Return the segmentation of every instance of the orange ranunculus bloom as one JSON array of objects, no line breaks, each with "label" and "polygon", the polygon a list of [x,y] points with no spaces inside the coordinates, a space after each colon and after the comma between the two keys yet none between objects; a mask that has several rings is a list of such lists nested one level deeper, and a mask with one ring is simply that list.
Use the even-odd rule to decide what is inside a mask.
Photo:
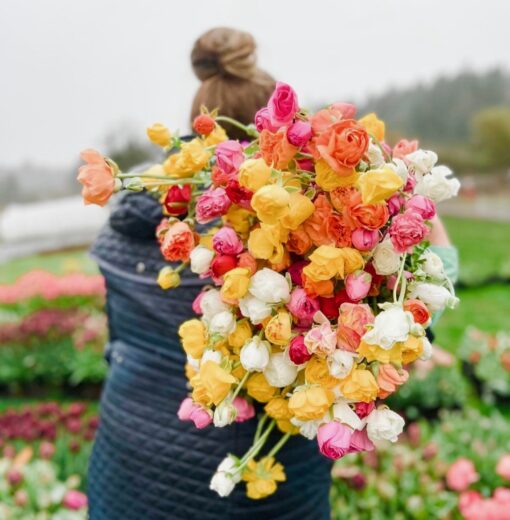
[{"label": "orange ranunculus bloom", "polygon": [[327,223],[332,213],[332,208],[325,195],[321,194],[314,200],[315,212],[303,223],[303,228],[310,238],[315,246],[326,245],[330,245],[334,244],[334,240],[328,235],[327,228]]},{"label": "orange ranunculus bloom", "polygon": [[326,228],[328,236],[332,240],[336,247],[347,247],[351,246],[351,239],[352,231],[350,227],[346,225],[342,217],[336,213],[332,213],[329,218],[327,222]]},{"label": "orange ranunculus bloom", "polygon": [[345,215],[346,211],[350,208],[355,206],[361,203],[361,194],[356,188],[352,187],[341,187],[337,188],[329,193],[332,205],[336,210]]},{"label": "orange ranunculus bloom", "polygon": [[103,207],[108,201],[115,189],[115,179],[112,169],[107,163],[102,155],[98,152],[92,149],[88,149],[81,152],[80,158],[87,163],[80,167],[77,179],[83,185],[82,194],[85,204],[96,204]]},{"label": "orange ranunculus bloom", "polygon": [[356,227],[360,227],[371,230],[376,230],[385,225],[389,218],[389,212],[386,203],[380,204],[358,204],[348,209],[350,220],[356,224]]},{"label": "orange ranunculus bloom", "polygon": [[289,252],[284,248],[283,247],[283,252],[281,256],[281,260],[280,260],[276,262],[271,262],[270,260],[270,266],[272,270],[279,272],[281,272],[288,268],[291,264],[291,260]]},{"label": "orange ranunculus bloom", "polygon": [[302,275],[303,287],[305,291],[308,295],[312,297],[316,297],[320,296],[329,297],[333,295],[334,289],[334,285],[331,280],[315,281],[308,277],[303,273]]},{"label": "orange ranunculus bloom", "polygon": [[380,364],[377,376],[377,383],[379,387],[379,392],[378,397],[384,399],[397,390],[397,387],[405,383],[408,379],[409,375],[407,371],[403,369],[399,370],[391,364]]},{"label": "orange ranunculus bloom", "polygon": [[249,270],[251,277],[257,270],[257,263],[254,257],[250,253],[245,251],[239,255],[238,260],[238,267],[242,267]]},{"label": "orange ranunculus bloom", "polygon": [[195,245],[195,237],[193,232],[187,224],[182,222],[178,222],[172,225],[171,225],[165,235],[161,245],[161,251],[166,260],[173,262],[176,261],[188,261],[191,251]]},{"label": "orange ranunculus bloom", "polygon": [[304,255],[312,246],[312,240],[301,225],[298,229],[289,233],[289,238],[287,244],[286,244],[288,251],[295,253],[299,255]]},{"label": "orange ranunculus bloom", "polygon": [[411,312],[413,316],[415,322],[424,325],[428,322],[430,318],[430,314],[425,304],[419,300],[415,299],[411,299],[404,302],[404,310]]},{"label": "orange ranunculus bloom", "polygon": [[369,136],[365,129],[354,120],[349,119],[340,121],[330,127],[316,139],[316,143],[317,149],[321,156],[330,166],[334,170],[340,174],[348,175],[352,175],[352,168],[356,167],[367,150],[369,143]]},{"label": "orange ranunculus bloom", "polygon": [[273,133],[267,130],[263,130],[260,134],[259,139],[259,145],[262,156],[267,164],[278,169],[285,169],[291,160],[297,152],[297,148],[289,143],[284,132]]}]

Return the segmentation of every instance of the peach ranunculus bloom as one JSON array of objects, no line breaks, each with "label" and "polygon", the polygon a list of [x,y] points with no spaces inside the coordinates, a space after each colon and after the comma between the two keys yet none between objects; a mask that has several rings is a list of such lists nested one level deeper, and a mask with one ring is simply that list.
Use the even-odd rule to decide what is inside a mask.
[{"label": "peach ranunculus bloom", "polygon": [[356,111],[356,107],[349,103],[335,103],[329,107],[318,112],[312,116],[311,115],[310,121],[314,133],[317,134],[321,133],[328,129],[332,125],[344,119],[351,119],[355,117]]},{"label": "peach ranunculus bloom", "polygon": [[338,347],[353,352],[355,352],[359,345],[362,337],[367,330],[366,326],[374,322],[374,316],[370,308],[367,304],[355,304],[346,302],[341,304],[338,321],[337,338]]},{"label": "peach ranunculus bloom", "polygon": [[394,146],[392,154],[393,154],[393,158],[404,159],[406,155],[416,151],[419,144],[417,140],[410,141],[406,139],[402,139]]},{"label": "peach ranunculus bloom", "polygon": [[77,179],[83,185],[82,194],[85,204],[96,204],[103,207],[108,201],[115,189],[115,178],[112,169],[108,164],[100,153],[92,149],[86,149],[80,153],[81,159],[87,163],[80,167]]},{"label": "peach ranunculus bloom", "polygon": [[352,175],[352,169],[356,167],[369,147],[369,137],[367,131],[354,120],[348,119],[334,124],[316,138],[316,147],[319,154],[329,165],[332,169],[341,175],[349,176]]},{"label": "peach ranunculus bloom", "polygon": [[334,292],[334,285],[331,280],[319,281],[315,281],[308,277],[303,273],[302,275],[303,287],[308,296],[315,297],[331,297]]},{"label": "peach ranunculus bloom", "polygon": [[399,371],[392,364],[380,364],[377,377],[377,381],[379,388],[378,398],[384,399],[397,390],[398,387],[405,383],[408,379],[409,375],[407,371],[403,369]]},{"label": "peach ranunculus bloom", "polygon": [[180,261],[184,262],[188,261],[191,251],[195,245],[195,237],[193,232],[187,224],[182,222],[178,222],[170,226],[165,235],[161,244],[161,251],[166,260],[171,262]]},{"label": "peach ranunculus bloom", "polygon": [[298,149],[289,143],[284,132],[281,131],[274,133],[264,129],[260,134],[259,139],[260,152],[267,165],[272,166],[278,169],[286,169],[289,163],[296,153]]}]

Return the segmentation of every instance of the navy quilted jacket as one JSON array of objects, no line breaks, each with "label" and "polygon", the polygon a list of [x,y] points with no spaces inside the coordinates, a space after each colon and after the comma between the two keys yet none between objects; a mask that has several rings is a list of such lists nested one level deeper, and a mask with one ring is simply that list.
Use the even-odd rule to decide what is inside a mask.
[{"label": "navy quilted jacket", "polygon": [[293,437],[278,454],[278,460],[285,465],[287,480],[272,497],[257,502],[246,498],[244,484],[240,484],[228,498],[220,498],[208,488],[211,476],[227,452],[241,455],[248,449],[254,434],[255,421],[219,428],[195,429],[191,423],[179,421],[175,413],[187,392],[183,371],[185,357],[177,339],[177,326],[192,315],[191,304],[203,283],[187,273],[178,289],[164,292],[155,283],[156,274],[163,263],[153,232],[161,217],[159,204],[147,194],[129,194],[121,200],[92,250],[106,279],[110,340],[107,350],[110,371],[101,399],[101,421],[89,468],[90,519],[95,520],[159,520],[168,519],[203,520],[258,519],[271,520],[326,520],[330,517],[328,500],[331,464],[319,454],[315,443],[300,437]]}]

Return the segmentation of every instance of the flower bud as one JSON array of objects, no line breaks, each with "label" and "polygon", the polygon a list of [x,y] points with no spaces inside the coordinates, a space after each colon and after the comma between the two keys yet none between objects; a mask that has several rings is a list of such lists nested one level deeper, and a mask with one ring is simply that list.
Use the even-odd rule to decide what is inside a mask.
[{"label": "flower bud", "polygon": [[219,404],[216,408],[214,412],[213,421],[215,427],[224,427],[233,423],[236,418],[237,414],[237,410],[235,406],[227,399]]},{"label": "flower bud", "polygon": [[172,267],[166,266],[160,270],[157,280],[158,284],[161,288],[166,290],[171,288],[175,288],[180,285],[181,279],[179,273],[175,271]]},{"label": "flower bud", "polygon": [[166,147],[170,145],[171,139],[171,135],[167,127],[160,123],[156,123],[146,130],[149,140],[153,143],[162,147]]},{"label": "flower bud", "polygon": [[251,372],[254,371],[260,372],[264,370],[269,363],[270,353],[270,345],[267,341],[261,340],[258,336],[254,336],[241,348],[240,355],[240,361],[244,369]]}]

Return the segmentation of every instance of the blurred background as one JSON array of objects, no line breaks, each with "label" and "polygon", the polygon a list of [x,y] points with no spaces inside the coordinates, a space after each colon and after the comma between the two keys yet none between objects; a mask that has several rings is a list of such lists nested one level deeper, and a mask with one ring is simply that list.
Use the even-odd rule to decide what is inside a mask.
[{"label": "blurred background", "polygon": [[412,378],[392,400],[391,406],[406,415],[411,425],[401,442],[366,456],[347,457],[335,466],[332,495],[333,517],[357,519],[458,518],[459,486],[454,462],[463,457],[473,463],[478,478],[469,487],[489,497],[510,489],[510,414],[510,65],[508,26],[510,4],[498,0],[456,1],[362,0],[355,2],[289,0],[246,2],[223,0],[176,3],[163,0],[92,0],[68,2],[64,0],[1,0],[0,11],[0,331],[0,518],[85,519],[86,464],[97,423],[97,399],[107,370],[101,355],[106,338],[103,283],[86,250],[108,215],[108,208],[83,207],[76,178],[79,150],[93,146],[116,160],[125,169],[152,158],[153,150],[145,138],[145,128],[157,120],[187,133],[189,109],[198,82],[191,71],[189,55],[194,39],[210,27],[225,25],[247,30],[257,38],[259,64],[278,79],[294,85],[303,106],[313,109],[335,101],[355,101],[361,114],[374,110],[387,124],[390,145],[401,137],[418,138],[422,148],[431,148],[462,180],[461,196],[440,206],[440,213],[460,254],[459,309],[445,313],[434,331],[438,348],[432,361],[418,365]]}]

